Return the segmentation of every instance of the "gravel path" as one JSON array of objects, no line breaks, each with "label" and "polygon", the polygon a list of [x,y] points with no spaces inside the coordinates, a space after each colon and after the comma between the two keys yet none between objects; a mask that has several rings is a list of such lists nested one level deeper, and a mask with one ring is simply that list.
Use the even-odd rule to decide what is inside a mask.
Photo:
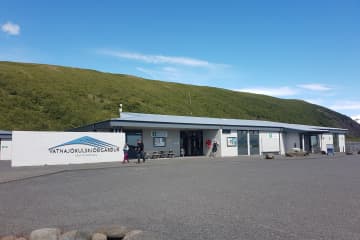
[{"label": "gravel path", "polygon": [[[135,228],[156,232],[163,239],[317,239],[360,239],[360,159],[358,155],[351,156],[327,157],[318,156],[301,160],[261,160],[232,158],[222,159],[191,159],[159,160],[142,165],[130,164],[131,167],[122,167],[120,163],[103,164],[88,170],[69,169],[53,174],[4,183],[0,183],[0,235],[15,233],[25,233],[36,228],[54,226],[67,230],[75,228],[89,229],[108,224],[120,224]],[[0,175],[17,170],[1,167]],[[85,166],[76,166],[81,169]]]}]

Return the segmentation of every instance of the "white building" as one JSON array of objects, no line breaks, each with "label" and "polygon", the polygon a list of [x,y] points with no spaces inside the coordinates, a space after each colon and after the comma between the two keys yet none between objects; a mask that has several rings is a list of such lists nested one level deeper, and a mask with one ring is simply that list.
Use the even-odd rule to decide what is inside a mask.
[{"label": "white building", "polygon": [[73,129],[75,131],[125,132],[126,141],[130,146],[132,151],[135,148],[137,140],[142,138],[146,152],[159,151],[173,151],[178,157],[182,148],[186,156],[199,156],[208,155],[211,150],[211,145],[215,140],[219,145],[218,156],[261,155],[265,153],[283,154],[295,148],[310,152],[326,152],[333,146],[334,152],[345,152],[345,137],[346,129],[293,124],[265,121],[214,118],[179,116],[136,113],[122,112],[120,118],[116,118]]}]

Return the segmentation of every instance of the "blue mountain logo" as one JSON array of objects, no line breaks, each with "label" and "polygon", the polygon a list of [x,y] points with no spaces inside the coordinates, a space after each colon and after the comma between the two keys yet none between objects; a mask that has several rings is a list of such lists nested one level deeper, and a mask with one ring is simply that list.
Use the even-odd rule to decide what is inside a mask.
[{"label": "blue mountain logo", "polygon": [[91,147],[100,148],[117,148],[118,146],[111,144],[88,136],[84,136],[84,137],[79,138],[53,147],[49,148],[50,151],[57,148],[65,146],[74,145],[86,145]]}]

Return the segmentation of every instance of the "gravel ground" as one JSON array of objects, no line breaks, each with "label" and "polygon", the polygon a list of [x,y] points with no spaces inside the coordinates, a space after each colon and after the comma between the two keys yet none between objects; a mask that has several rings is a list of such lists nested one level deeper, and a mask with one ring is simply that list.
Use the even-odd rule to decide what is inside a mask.
[{"label": "gravel ground", "polygon": [[[77,228],[90,229],[109,224],[120,224],[139,229],[155,232],[163,239],[305,239],[347,239],[351,240],[360,239],[360,155],[353,156],[325,157],[320,156],[294,160],[262,160],[231,158],[223,159],[192,159],[158,160],[141,165],[129,164],[133,167],[106,167],[97,169],[64,171],[0,184],[0,235],[15,233],[27,233],[35,228],[56,226],[66,230]],[[0,175],[15,170],[0,166]],[[37,171],[41,168],[31,168]]]}]

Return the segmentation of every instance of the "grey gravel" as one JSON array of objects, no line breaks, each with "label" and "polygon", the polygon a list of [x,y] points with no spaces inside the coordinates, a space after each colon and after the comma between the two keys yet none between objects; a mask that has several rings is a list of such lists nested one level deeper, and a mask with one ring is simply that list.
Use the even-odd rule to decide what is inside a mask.
[{"label": "grey gravel", "polygon": [[180,159],[160,162],[151,162],[133,167],[109,168],[66,172],[0,184],[0,235],[6,235],[29,231],[46,226],[55,226],[65,230],[80,229],[95,229],[100,226],[119,224],[135,229],[156,233],[159,239],[267,239],[308,240],[312,239],[343,240],[360,239],[360,157],[356,155],[335,157],[321,156],[288,160],[278,157],[274,160],[257,160],[245,158],[205,159]]}]

